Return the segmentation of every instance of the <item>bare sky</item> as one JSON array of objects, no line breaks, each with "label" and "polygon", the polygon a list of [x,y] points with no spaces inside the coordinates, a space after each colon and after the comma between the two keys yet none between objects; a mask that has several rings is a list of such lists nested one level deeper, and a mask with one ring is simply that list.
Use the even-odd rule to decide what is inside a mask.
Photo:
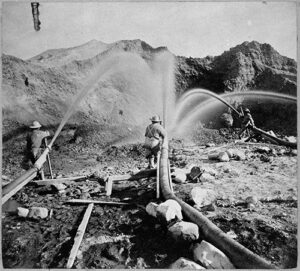
[{"label": "bare sky", "polygon": [[296,4],[292,2],[222,2],[218,3],[214,2],[117,2],[113,3],[103,2],[91,2],[87,3],[73,2],[57,3],[45,2],[40,2],[40,12],[41,30],[37,32],[33,29],[33,23],[30,2],[4,2],[2,6],[2,49],[4,53],[26,59],[36,55],[48,49],[65,48],[80,45],[94,39],[107,43],[111,43],[123,39],[141,39],[154,47],[167,46],[170,51],[177,55],[197,57],[204,57],[208,55],[218,55],[242,42],[255,40],[261,43],[269,43],[281,54],[296,59],[297,36],[296,11]]}]

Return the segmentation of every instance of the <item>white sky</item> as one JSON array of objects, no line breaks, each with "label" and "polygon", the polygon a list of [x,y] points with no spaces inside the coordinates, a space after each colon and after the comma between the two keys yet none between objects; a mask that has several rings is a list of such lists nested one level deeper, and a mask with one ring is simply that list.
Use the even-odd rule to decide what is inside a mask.
[{"label": "white sky", "polygon": [[296,4],[292,2],[219,2],[120,2],[114,3],[102,2],[79,3],[40,2],[40,12],[41,30],[37,32],[33,29],[33,23],[30,2],[3,2],[2,7],[2,49],[4,53],[26,59],[36,55],[48,49],[65,48],[80,45],[94,39],[107,43],[111,43],[123,39],[141,39],[154,47],[167,46],[170,51],[177,55],[197,57],[204,57],[208,55],[218,55],[243,42],[255,40],[261,43],[269,43],[281,54],[296,59],[297,38],[296,33]]}]

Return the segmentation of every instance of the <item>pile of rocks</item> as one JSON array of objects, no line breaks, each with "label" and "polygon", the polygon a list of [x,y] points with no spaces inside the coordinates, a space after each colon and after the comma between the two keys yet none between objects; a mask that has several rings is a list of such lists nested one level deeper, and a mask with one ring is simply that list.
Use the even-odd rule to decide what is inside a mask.
[{"label": "pile of rocks", "polygon": [[[200,235],[198,225],[190,222],[184,221],[181,211],[181,207],[176,200],[170,199],[160,204],[158,204],[151,202],[145,207],[148,214],[158,219],[162,224],[167,226],[168,232],[168,236],[173,239],[175,243],[185,245],[190,248],[193,260],[181,257],[168,267],[171,269],[234,269],[234,266],[225,254],[211,244],[203,240],[203,239]],[[200,199],[199,193],[195,199],[199,205],[205,205],[209,201],[201,200]]]}]

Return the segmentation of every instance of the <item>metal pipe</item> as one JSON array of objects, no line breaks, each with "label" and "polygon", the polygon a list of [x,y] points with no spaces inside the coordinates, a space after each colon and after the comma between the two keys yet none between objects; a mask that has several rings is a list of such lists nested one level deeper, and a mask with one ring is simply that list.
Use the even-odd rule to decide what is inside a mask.
[{"label": "metal pipe", "polygon": [[34,167],[25,172],[25,173],[12,182],[8,184],[2,188],[2,204],[3,204],[12,196],[16,193],[24,186],[29,182],[35,177],[36,177],[38,169]]},{"label": "metal pipe", "polygon": [[293,148],[297,148],[297,143],[295,143],[283,140],[273,136],[269,134],[265,131],[256,127],[252,126],[249,126],[249,128],[253,130],[255,132],[259,134],[261,134],[271,139],[281,145],[282,145]]},{"label": "metal pipe", "polygon": [[261,269],[275,269],[275,267],[268,262],[240,244],[231,238],[198,211],[192,207],[175,196],[175,194],[171,191],[169,182],[168,167],[168,148],[167,144],[163,144],[161,152],[160,169],[160,182],[162,194],[165,199],[172,199],[177,201],[180,205],[184,213],[190,220],[198,225],[200,231],[206,240],[212,244],[219,249],[228,256],[234,265],[238,268]]},{"label": "metal pipe", "polygon": [[4,187],[2,189],[2,204],[3,204],[11,197],[15,194],[29,182],[35,178],[37,174],[37,172],[41,169],[43,165],[46,161],[47,156],[50,150],[48,146],[39,158],[35,163],[33,167],[20,176],[15,180]]}]

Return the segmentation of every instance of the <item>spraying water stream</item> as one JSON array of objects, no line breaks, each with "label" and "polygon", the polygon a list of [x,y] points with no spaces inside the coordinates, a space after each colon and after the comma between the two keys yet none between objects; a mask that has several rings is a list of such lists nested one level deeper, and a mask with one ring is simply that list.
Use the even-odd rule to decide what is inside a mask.
[{"label": "spraying water stream", "polygon": [[[228,103],[225,99],[229,99],[239,97],[245,98],[250,97],[257,99],[264,98],[269,98],[281,101],[290,102],[297,102],[297,98],[289,95],[275,93],[271,92],[261,91],[250,91],[229,93],[218,95],[210,91],[203,89],[195,89],[186,93],[178,100],[176,104],[174,125],[179,128],[187,124],[192,122],[195,117],[206,110],[213,107],[216,103],[216,99],[224,104],[232,110],[238,115],[241,114],[233,106]],[[209,96],[215,98],[215,99],[211,99],[200,101],[200,98],[203,98],[203,96]],[[191,102],[194,102],[194,106],[191,106]]]}]

